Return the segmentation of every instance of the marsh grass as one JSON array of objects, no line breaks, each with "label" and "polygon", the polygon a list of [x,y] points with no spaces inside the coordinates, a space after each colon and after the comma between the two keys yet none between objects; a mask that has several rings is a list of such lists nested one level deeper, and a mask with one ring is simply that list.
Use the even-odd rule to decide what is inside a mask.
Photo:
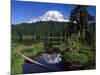
[{"label": "marsh grass", "polygon": [[25,55],[28,56],[35,56],[41,54],[43,51],[43,43],[38,43],[30,46],[26,46],[21,44],[16,43],[12,43],[12,51],[11,55],[12,53],[11,58],[11,62],[12,60],[11,65],[11,73],[12,75],[21,74],[22,72],[22,66],[24,63],[24,58],[23,58],[18,54],[18,50],[19,51]]}]

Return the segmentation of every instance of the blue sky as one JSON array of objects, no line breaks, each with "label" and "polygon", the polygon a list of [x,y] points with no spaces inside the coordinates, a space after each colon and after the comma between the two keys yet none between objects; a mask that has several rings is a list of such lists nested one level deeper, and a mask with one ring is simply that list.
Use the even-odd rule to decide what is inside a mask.
[{"label": "blue sky", "polygon": [[[29,20],[37,17],[42,15],[46,12],[50,10],[56,10],[61,12],[65,17],[69,18],[70,15],[70,11],[73,9],[74,5],[68,4],[60,4],[50,3],[36,2],[29,2],[19,1],[15,1],[13,0],[12,3],[11,9],[12,15],[11,13],[12,17],[11,15],[12,20],[12,24],[18,24]],[[94,16],[95,16],[96,12],[94,11],[96,11],[95,6],[89,6],[88,9],[89,13]]]}]

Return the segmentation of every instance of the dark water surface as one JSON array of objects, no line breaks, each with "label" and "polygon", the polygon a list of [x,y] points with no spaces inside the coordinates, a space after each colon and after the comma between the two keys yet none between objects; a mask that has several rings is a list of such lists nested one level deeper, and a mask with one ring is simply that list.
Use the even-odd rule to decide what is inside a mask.
[{"label": "dark water surface", "polygon": [[[63,71],[64,69],[63,68],[64,66],[63,61],[57,62],[59,63],[51,64],[46,62],[42,55],[40,56],[38,56],[34,58],[31,58],[47,66],[48,67],[52,68],[50,69],[48,69],[44,67],[42,67],[38,65],[27,62],[26,61],[23,65],[23,74],[32,73],[39,73],[46,72],[50,72]],[[54,70],[51,70],[52,69]]]}]

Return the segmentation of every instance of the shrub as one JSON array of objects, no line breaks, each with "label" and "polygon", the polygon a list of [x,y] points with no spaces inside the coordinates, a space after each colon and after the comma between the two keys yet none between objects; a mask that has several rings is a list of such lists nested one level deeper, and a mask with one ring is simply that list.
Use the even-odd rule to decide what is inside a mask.
[{"label": "shrub", "polygon": [[69,38],[68,41],[67,46],[69,47],[66,47],[67,49],[63,51],[63,53],[62,57],[64,58],[65,62],[67,62],[71,64],[70,67],[71,65],[72,69],[74,68],[77,69],[81,69],[79,68],[86,69],[91,69],[95,68],[95,52],[91,50],[93,49],[89,46],[81,43],[82,42],[77,42],[77,41],[71,38]]}]

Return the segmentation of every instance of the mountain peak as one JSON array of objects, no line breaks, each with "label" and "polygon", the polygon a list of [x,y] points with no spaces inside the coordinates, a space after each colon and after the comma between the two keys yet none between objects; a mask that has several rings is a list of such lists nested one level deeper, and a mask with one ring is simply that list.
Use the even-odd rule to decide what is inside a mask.
[{"label": "mountain peak", "polygon": [[47,11],[46,14],[52,15],[56,16],[55,15],[63,16],[62,15],[59,11],[51,10],[49,11]]},{"label": "mountain peak", "polygon": [[33,19],[27,22],[28,23],[33,23],[43,21],[49,21],[62,22],[68,22],[70,20],[65,19],[65,18],[59,11],[51,10],[49,11],[46,12],[46,13],[39,17],[35,19]]}]

